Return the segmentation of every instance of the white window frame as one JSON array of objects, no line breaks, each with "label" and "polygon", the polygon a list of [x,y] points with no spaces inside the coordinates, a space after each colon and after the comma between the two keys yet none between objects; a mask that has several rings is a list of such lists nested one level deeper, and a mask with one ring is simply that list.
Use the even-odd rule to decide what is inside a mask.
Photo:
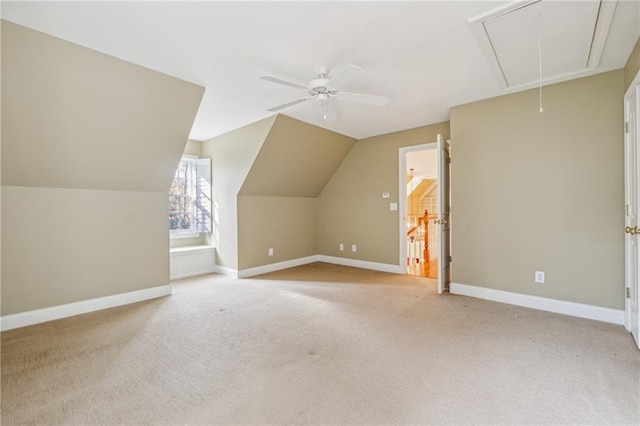
[{"label": "white window frame", "polygon": [[[180,239],[195,238],[199,237],[201,233],[196,231],[197,232],[189,231],[173,230],[169,229],[170,239]],[[194,163],[199,157],[193,155],[185,154],[181,157],[180,162],[187,161]],[[196,203],[194,198],[192,201],[192,206]],[[195,212],[192,212],[192,221],[195,214]]]}]

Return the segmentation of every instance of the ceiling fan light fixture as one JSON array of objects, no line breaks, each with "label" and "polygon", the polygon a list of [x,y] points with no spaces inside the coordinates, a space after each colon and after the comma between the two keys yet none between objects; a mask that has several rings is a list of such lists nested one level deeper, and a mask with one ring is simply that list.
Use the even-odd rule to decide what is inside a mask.
[{"label": "ceiling fan light fixture", "polygon": [[381,106],[387,105],[388,97],[345,92],[340,91],[339,88],[351,81],[356,75],[365,71],[363,69],[354,65],[350,65],[332,77],[328,76],[328,68],[324,67],[316,67],[317,78],[313,80],[307,85],[292,81],[271,76],[261,76],[260,78],[266,81],[303,90],[307,93],[306,97],[277,106],[268,109],[268,111],[273,112],[313,99],[323,106],[323,119],[327,121],[335,120],[337,116],[335,108],[332,104],[331,98],[362,104]]}]

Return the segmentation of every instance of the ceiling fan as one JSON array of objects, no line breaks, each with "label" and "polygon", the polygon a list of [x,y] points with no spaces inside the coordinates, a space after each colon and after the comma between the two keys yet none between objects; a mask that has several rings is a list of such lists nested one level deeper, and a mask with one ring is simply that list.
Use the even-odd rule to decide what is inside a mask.
[{"label": "ceiling fan", "polygon": [[312,100],[316,100],[322,107],[323,115],[323,119],[329,121],[336,119],[336,112],[335,107],[331,101],[335,99],[363,104],[379,106],[384,106],[389,102],[387,97],[339,91],[339,89],[350,82],[356,75],[365,71],[361,68],[354,65],[350,65],[332,77],[328,76],[329,71],[327,67],[316,67],[317,78],[311,81],[307,84],[303,84],[267,75],[259,77],[263,80],[291,87],[305,91],[307,95],[300,98],[268,109],[272,113],[300,103]]}]

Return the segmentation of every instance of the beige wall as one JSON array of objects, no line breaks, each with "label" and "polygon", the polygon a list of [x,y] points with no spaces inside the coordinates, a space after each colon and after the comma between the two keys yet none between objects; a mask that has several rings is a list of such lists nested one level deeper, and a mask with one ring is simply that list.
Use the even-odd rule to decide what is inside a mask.
[{"label": "beige wall", "polygon": [[[309,256],[317,253],[317,243],[316,198],[355,142],[354,139],[281,115],[277,115],[213,139],[204,143],[202,153],[212,158],[213,196],[218,219],[214,221],[214,243],[217,248],[217,263],[222,266],[240,270]],[[274,256],[268,256],[269,247],[274,248]]]},{"label": "beige wall", "polygon": [[[316,224],[317,224],[316,214],[317,199],[304,197],[274,197],[252,196],[238,196],[238,220],[241,225],[238,230],[238,237],[240,250],[239,265],[239,270],[310,256],[317,254]],[[268,248],[274,248],[274,256],[268,256]]]},{"label": "beige wall", "polygon": [[273,116],[217,137],[203,143],[202,148],[202,156],[212,158],[213,231],[209,243],[216,245],[216,264],[223,267],[234,269],[238,269],[238,218],[237,197],[240,189],[251,167],[271,128],[276,117]]},{"label": "beige wall", "polygon": [[[282,115],[278,115],[240,191],[238,209],[239,269],[243,269],[310,256],[317,254],[317,238],[316,199],[355,143],[355,139]],[[267,256],[269,247],[274,247],[274,256]]]},{"label": "beige wall", "polygon": [[240,191],[241,195],[308,197],[317,197],[355,143],[355,139],[282,115],[278,115]]},{"label": "beige wall", "polygon": [[167,224],[167,209],[166,194],[157,192],[86,190],[53,188],[17,187],[4,186],[2,194],[2,303],[2,313],[5,315],[169,284],[168,239],[165,231]]},{"label": "beige wall", "polygon": [[198,157],[202,157],[202,142],[188,140],[185,146],[183,153],[183,155],[190,155]]},{"label": "beige wall", "polygon": [[2,111],[2,215],[2,314],[5,315],[169,284],[169,264],[167,218],[168,208],[167,193],[204,90],[197,86],[4,21],[2,25]]},{"label": "beige wall", "polygon": [[631,83],[637,74],[640,69],[640,37],[636,43],[628,59],[624,68],[624,86],[625,90],[628,89]]},{"label": "beige wall", "polygon": [[[544,87],[544,113],[538,112],[538,91],[532,90],[455,107],[451,111],[452,181],[452,241],[454,282],[618,309],[624,309],[623,254],[623,164],[622,101],[624,82],[623,70]],[[534,284],[534,270],[546,272],[546,284]]]},{"label": "beige wall", "polygon": [[151,191],[168,191],[203,92],[203,88],[5,21],[2,27],[2,78],[4,111],[2,180],[4,185]]},{"label": "beige wall", "polygon": [[[356,143],[322,192],[318,200],[318,254],[349,258],[395,265],[399,264],[399,222],[398,211],[389,211],[389,202],[398,202],[399,177],[398,164],[398,149],[402,147],[434,142],[438,133],[442,134],[445,138],[449,138],[449,122],[436,124],[360,140]],[[341,253],[338,249],[341,242],[348,248],[353,244],[357,244],[357,253],[352,253],[349,249]],[[391,192],[391,199],[382,199],[382,192]]]}]

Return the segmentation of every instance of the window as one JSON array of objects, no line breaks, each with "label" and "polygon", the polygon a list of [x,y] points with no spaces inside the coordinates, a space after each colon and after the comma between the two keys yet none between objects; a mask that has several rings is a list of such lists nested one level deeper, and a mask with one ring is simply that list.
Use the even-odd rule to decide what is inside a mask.
[{"label": "window", "polygon": [[211,232],[211,159],[200,159],[188,156],[183,156],[176,172],[169,194],[169,228],[171,237],[189,237],[196,236],[202,232]]}]

